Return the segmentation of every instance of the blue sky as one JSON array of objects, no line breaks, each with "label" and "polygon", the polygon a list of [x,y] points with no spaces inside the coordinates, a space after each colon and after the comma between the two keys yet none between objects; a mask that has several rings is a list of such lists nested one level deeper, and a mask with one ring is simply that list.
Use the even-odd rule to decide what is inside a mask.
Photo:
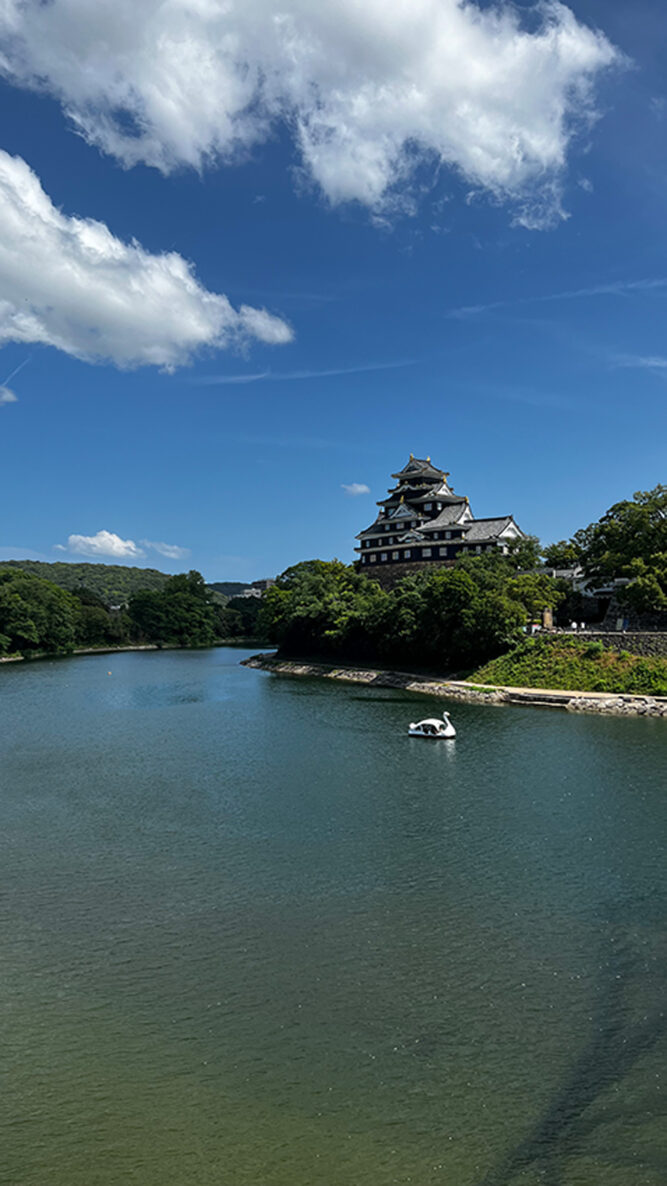
[{"label": "blue sky", "polygon": [[355,534],[373,519],[376,503],[409,453],[433,456],[480,516],[513,513],[521,526],[549,543],[598,517],[611,503],[666,479],[667,249],[664,227],[667,192],[667,23],[661,3],[599,0],[537,9],[462,8],[455,0],[414,0],[409,15],[353,0],[310,13],[305,0],[288,3],[290,39],[275,24],[276,4],[254,0],[202,22],[200,3],[178,0],[174,29],[155,0],[146,0],[145,28],[136,29],[130,4],[56,0],[48,8],[9,1],[0,22],[2,137],[0,144],[0,556],[134,562],[174,571],[196,566],[210,580],[259,578],[310,556],[351,560]]}]

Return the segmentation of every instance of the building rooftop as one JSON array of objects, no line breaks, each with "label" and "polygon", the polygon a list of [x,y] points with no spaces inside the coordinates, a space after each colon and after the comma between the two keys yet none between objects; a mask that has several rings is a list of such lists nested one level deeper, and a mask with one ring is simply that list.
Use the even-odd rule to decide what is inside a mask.
[{"label": "building rooftop", "polygon": [[513,520],[513,516],[507,516],[500,518],[472,519],[468,524],[464,524],[465,536],[466,543],[477,542],[481,542],[497,538],[502,532]]},{"label": "building rooftop", "polygon": [[429,531],[451,526],[452,524],[459,523],[467,516],[472,518],[469,505],[465,499],[461,499],[457,502],[446,506],[438,513],[437,517],[430,520],[424,524],[424,529]]},{"label": "building rooftop", "polygon": [[439,478],[447,478],[447,474],[433,465],[430,458],[420,459],[410,455],[409,460],[402,470],[390,475],[394,478],[399,480],[412,477]]}]

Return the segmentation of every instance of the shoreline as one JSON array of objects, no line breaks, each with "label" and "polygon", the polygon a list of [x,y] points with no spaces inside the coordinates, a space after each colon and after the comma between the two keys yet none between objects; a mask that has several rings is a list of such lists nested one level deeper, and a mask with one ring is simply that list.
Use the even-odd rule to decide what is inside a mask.
[{"label": "shoreline", "polygon": [[252,647],[260,645],[267,645],[250,638],[242,638],[222,639],[208,646],[198,647],[183,647],[176,644],[158,644],[154,643],[140,644],[128,644],[117,646],[109,645],[94,646],[83,648],[76,648],[70,651],[38,652],[5,656],[0,656],[0,663],[30,662],[44,659],[69,658],[87,655],[168,650],[199,650],[214,649],[218,647]]},{"label": "shoreline", "polygon": [[667,697],[633,694],[471,684],[465,681],[373,668],[355,667],[297,660],[279,659],[274,652],[270,654],[259,654],[241,661],[242,665],[285,676],[323,678],[370,686],[396,689],[419,694],[480,704],[502,705],[513,704],[538,707],[559,708],[574,712],[587,712],[626,716],[635,715],[667,719]]}]

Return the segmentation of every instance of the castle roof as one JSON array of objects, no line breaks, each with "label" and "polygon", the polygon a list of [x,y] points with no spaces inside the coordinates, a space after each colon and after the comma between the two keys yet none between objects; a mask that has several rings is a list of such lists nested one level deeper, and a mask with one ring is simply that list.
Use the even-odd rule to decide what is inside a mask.
[{"label": "castle roof", "polygon": [[447,478],[445,472],[432,465],[430,458],[422,459],[416,458],[411,455],[408,462],[401,471],[390,475],[397,480],[413,477],[438,478]]},{"label": "castle roof", "polygon": [[512,515],[499,518],[492,518],[474,519],[467,524],[462,524],[465,531],[465,539],[467,543],[488,541],[497,539],[513,520]]},{"label": "castle roof", "polygon": [[465,499],[460,499],[458,502],[444,507],[437,517],[428,521],[423,525],[423,529],[429,531],[438,529],[460,523],[467,517],[471,517],[469,505]]}]

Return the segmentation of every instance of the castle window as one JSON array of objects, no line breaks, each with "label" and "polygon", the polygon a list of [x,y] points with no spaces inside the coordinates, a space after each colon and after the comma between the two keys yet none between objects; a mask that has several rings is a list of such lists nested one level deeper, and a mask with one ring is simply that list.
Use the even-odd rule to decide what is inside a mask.
[{"label": "castle window", "polygon": [[382,561],[386,561],[387,559],[387,554],[386,552],[382,552],[380,555],[381,562]]},{"label": "castle window", "polygon": [[411,556],[411,550],[407,548],[404,552],[404,558],[408,560]]},{"label": "castle window", "polygon": [[432,553],[432,549],[430,547],[428,548],[423,548],[422,551],[422,555],[424,558],[431,557]]},{"label": "castle window", "polygon": [[440,547],[439,549],[439,553],[440,557],[445,557],[447,554],[447,548],[445,547]]},{"label": "castle window", "polygon": [[432,508],[433,504],[429,502],[430,503],[426,503],[424,508],[426,512],[432,510]]},{"label": "castle window", "polygon": [[475,550],[477,554],[480,554],[482,552],[482,548],[481,545],[477,545]]},{"label": "castle window", "polygon": [[370,562],[372,563],[376,562],[377,557],[375,553],[372,553],[370,557]]},{"label": "castle window", "polygon": [[452,538],[452,534],[451,531],[446,531],[445,533],[445,537],[446,539],[450,539]]},{"label": "castle window", "polygon": [[396,562],[399,558],[399,552],[397,551],[393,551],[392,554],[392,560]]},{"label": "castle window", "polygon": [[434,532],[433,535],[433,539],[436,540],[439,538],[439,534],[438,532]]}]

